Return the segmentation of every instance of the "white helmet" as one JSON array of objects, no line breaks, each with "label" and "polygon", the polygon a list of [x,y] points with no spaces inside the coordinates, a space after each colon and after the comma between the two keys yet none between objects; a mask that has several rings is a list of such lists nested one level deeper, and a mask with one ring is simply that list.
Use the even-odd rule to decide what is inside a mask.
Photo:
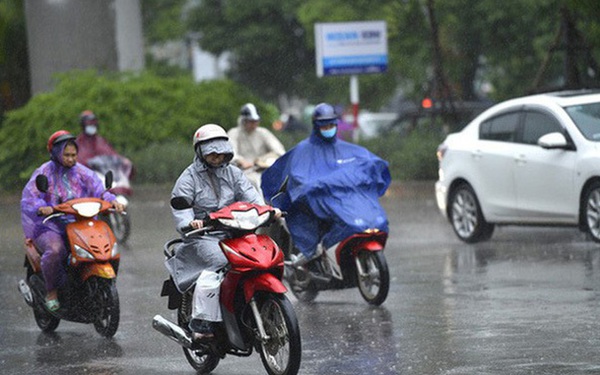
[{"label": "white helmet", "polygon": [[260,117],[256,108],[254,104],[250,103],[248,103],[243,106],[242,107],[240,111],[240,115],[243,120],[259,121]]},{"label": "white helmet", "polygon": [[221,126],[214,124],[205,124],[196,130],[193,139],[193,143],[194,147],[200,142],[208,141],[208,140],[220,138],[227,140],[229,139],[225,130]]}]

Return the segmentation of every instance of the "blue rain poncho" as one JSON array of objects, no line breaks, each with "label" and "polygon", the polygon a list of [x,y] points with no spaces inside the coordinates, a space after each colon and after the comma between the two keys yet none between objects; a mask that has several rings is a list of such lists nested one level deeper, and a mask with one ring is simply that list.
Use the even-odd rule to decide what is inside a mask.
[{"label": "blue rain poncho", "polygon": [[[379,202],[379,197],[383,195],[391,182],[391,178],[387,162],[360,146],[337,139],[324,140],[315,128],[310,137],[302,141],[295,147],[282,156],[269,168],[263,172],[261,186],[266,200],[276,207],[288,212],[286,221],[295,245],[305,256],[312,258],[321,239],[326,249],[353,234],[372,228],[388,232],[388,223],[386,214]],[[284,184],[284,193],[279,192]]]}]

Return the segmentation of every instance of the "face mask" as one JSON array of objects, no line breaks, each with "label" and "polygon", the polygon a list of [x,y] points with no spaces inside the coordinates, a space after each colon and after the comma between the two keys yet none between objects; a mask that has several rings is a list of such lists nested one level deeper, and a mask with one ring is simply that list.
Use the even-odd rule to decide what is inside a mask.
[{"label": "face mask", "polygon": [[93,125],[87,125],[86,127],[85,125],[85,130],[84,130],[86,134],[91,136],[96,134],[97,132],[97,127]]},{"label": "face mask", "polygon": [[337,127],[334,127],[328,130],[319,130],[322,137],[328,139],[332,138],[336,135],[337,129]]}]

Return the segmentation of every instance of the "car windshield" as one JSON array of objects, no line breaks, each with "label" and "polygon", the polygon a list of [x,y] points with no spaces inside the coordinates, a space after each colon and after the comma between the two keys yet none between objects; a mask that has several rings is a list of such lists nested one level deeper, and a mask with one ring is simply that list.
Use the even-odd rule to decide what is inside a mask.
[{"label": "car windshield", "polygon": [[568,114],[584,136],[588,139],[594,141],[600,141],[600,103],[592,103],[588,104],[584,104],[567,107],[565,109]]}]

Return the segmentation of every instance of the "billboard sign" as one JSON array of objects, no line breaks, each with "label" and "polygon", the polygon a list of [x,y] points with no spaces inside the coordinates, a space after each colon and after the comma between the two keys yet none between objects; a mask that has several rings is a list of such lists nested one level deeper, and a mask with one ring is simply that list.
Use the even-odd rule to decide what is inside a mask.
[{"label": "billboard sign", "polygon": [[319,23],[315,24],[316,64],[318,76],[349,75],[386,72],[388,62],[386,21],[363,21],[361,22],[351,22]]}]

